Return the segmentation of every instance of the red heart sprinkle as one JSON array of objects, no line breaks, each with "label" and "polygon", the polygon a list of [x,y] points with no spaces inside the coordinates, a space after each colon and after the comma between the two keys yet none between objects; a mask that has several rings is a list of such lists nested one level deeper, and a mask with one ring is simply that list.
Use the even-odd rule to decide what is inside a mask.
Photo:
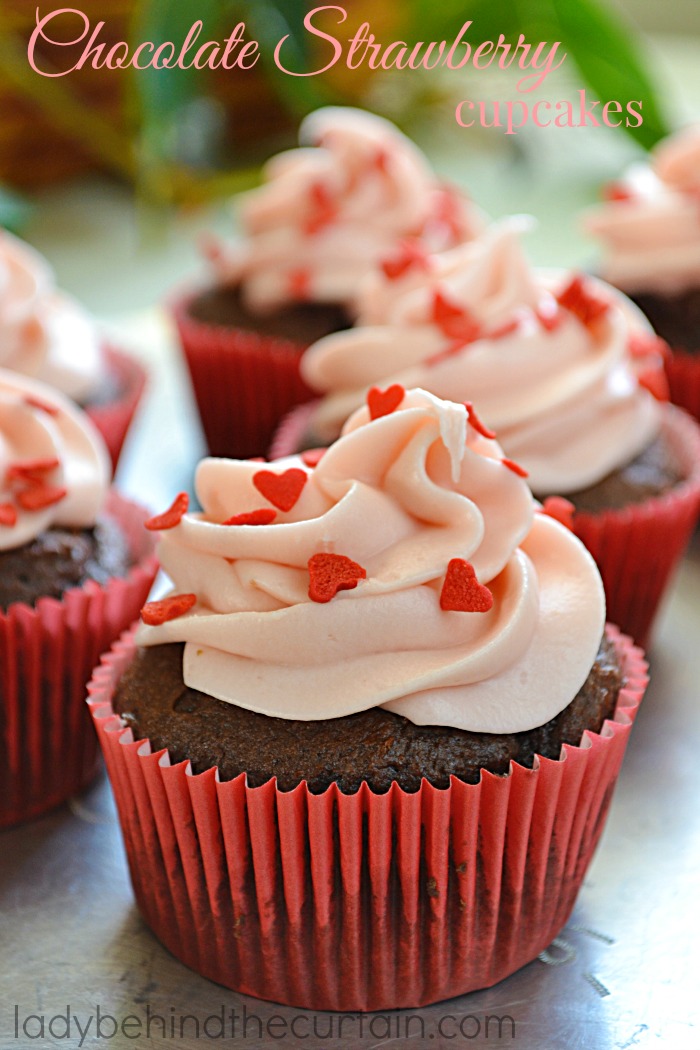
[{"label": "red heart sprinkle", "polygon": [[637,378],[639,386],[643,387],[649,391],[655,399],[663,402],[669,400],[670,394],[668,383],[665,372],[662,367],[651,367],[642,371]]},{"label": "red heart sprinkle", "polygon": [[399,253],[381,262],[381,268],[388,280],[396,280],[413,268],[424,270],[428,269],[428,262],[426,254],[419,245],[411,241],[403,241]]},{"label": "red heart sprinkle", "polygon": [[585,326],[590,327],[608,311],[611,305],[609,301],[600,298],[586,289],[584,277],[579,274],[574,276],[570,282],[557,296],[557,300],[560,305],[575,315]]},{"label": "red heart sprinkle", "polygon": [[493,596],[490,590],[477,580],[473,566],[465,560],[460,558],[452,558],[448,565],[440,596],[440,607],[446,611],[479,612],[486,612],[490,610],[493,604]]},{"label": "red heart sprinkle", "polygon": [[633,195],[621,182],[611,181],[603,189],[602,193],[603,199],[609,202],[618,202],[631,200]]},{"label": "red heart sprinkle", "polygon": [[525,478],[529,476],[527,470],[512,460],[504,457],[501,461],[504,466],[520,477]]},{"label": "red heart sprinkle", "polygon": [[339,590],[354,589],[360,580],[367,578],[366,570],[357,563],[345,556],[331,553],[318,553],[310,558],[308,562],[309,577],[310,581],[308,593],[310,599],[315,602],[325,603],[331,600]]},{"label": "red heart sprinkle", "polygon": [[59,414],[59,408],[32,396],[25,396],[23,400],[27,406],[41,411],[51,416],[55,416]]},{"label": "red heart sprinkle", "polygon": [[666,341],[652,333],[638,332],[633,332],[628,339],[628,351],[633,358],[658,357],[664,360],[670,357],[670,347]]},{"label": "red heart sprinkle", "polygon": [[141,618],[144,623],[151,626],[157,626],[169,621],[180,617],[190,610],[196,603],[196,595],[191,593],[170,596],[162,600],[149,602],[145,604],[141,611]]},{"label": "red heart sprinkle", "polygon": [[146,528],[152,531],[160,531],[170,529],[178,525],[184,515],[187,511],[189,504],[189,498],[186,492],[181,492],[175,498],[172,504],[166,511],[147,520],[144,524]]},{"label": "red heart sprinkle", "polygon": [[567,528],[573,531],[575,507],[569,500],[559,496],[548,496],[543,502],[542,513],[556,520]]},{"label": "red heart sprinkle", "polygon": [[479,434],[488,439],[493,439],[497,436],[495,432],[487,428],[479,418],[476,413],[471,402],[465,402],[465,408],[467,412],[468,421],[472,428],[476,430]]},{"label": "red heart sprinkle", "polygon": [[233,516],[221,524],[229,526],[240,525],[267,525],[272,523],[277,516],[277,512],[267,508],[261,508],[250,512],[246,512]]},{"label": "red heart sprinkle", "polygon": [[310,296],[310,287],[311,275],[309,270],[305,269],[297,269],[290,272],[288,276],[288,290],[293,299],[298,300],[307,300]]},{"label": "red heart sprinkle", "polygon": [[385,390],[373,386],[367,393],[367,403],[372,421],[392,413],[397,409],[404,399],[406,392],[403,386],[399,384],[393,384]]},{"label": "red heart sprinkle", "polygon": [[290,468],[281,474],[276,474],[270,471],[260,471],[253,475],[253,483],[260,493],[271,503],[280,510],[285,512],[292,509],[299,498],[308,478],[307,473],[299,468]]},{"label": "red heart sprinkle", "polygon": [[7,471],[6,479],[9,483],[14,480],[31,481],[40,481],[47,474],[59,467],[60,461],[56,458],[44,458],[15,463],[10,465]]},{"label": "red heart sprinkle", "polygon": [[439,289],[434,292],[432,315],[432,320],[439,327],[443,334],[452,339],[459,340],[462,345],[472,342],[479,338],[481,334],[480,326],[470,314],[466,308],[450,302]]},{"label": "red heart sprinkle", "polygon": [[15,506],[10,503],[0,504],[0,526],[8,527],[12,527],[16,524],[17,518],[17,511]]},{"label": "red heart sprinkle", "polygon": [[313,235],[332,222],[338,214],[338,210],[326,186],[321,183],[314,183],[310,188],[309,193],[311,200],[311,211],[304,224],[304,232],[309,235]]},{"label": "red heart sprinkle", "polygon": [[301,453],[301,458],[304,464],[312,468],[318,465],[318,464],[328,449],[323,447],[321,448],[317,448],[305,450]]},{"label": "red heart sprinkle", "polygon": [[34,511],[44,509],[63,500],[67,494],[67,489],[42,483],[38,483],[17,493],[17,503],[23,510]]}]

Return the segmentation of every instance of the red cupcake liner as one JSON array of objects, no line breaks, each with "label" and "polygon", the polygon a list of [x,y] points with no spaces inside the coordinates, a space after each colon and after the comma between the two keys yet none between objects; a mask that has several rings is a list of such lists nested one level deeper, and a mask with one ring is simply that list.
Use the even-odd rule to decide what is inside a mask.
[{"label": "red cupcake liner", "polygon": [[84,406],[86,413],[105,441],[111,459],[113,471],[116,471],[119,458],[128,430],[142,396],[147,378],[147,374],[139,362],[129,355],[108,346],[104,351],[108,370],[119,391],[118,396],[112,401],[102,404]]},{"label": "red cupcake liner", "polygon": [[613,717],[598,733],[584,732],[580,746],[565,745],[558,760],[537,757],[533,770],[513,763],[507,777],[486,773],[475,786],[452,778],[449,789],[436,789],[424,780],[418,792],[406,793],[394,783],[386,794],[375,794],[365,782],[355,795],[343,795],[334,784],[321,794],[312,794],[304,782],[290,792],[279,791],[274,780],[253,789],[243,775],[222,784],[215,769],[194,776],[187,761],[171,766],[167,751],[152,753],[148,740],[135,741],[110,705],[115,686],[134,655],[133,633],[123,638],[103,660],[89,687],[90,703],[116,798],[136,899],[155,936],[182,962],[212,980],[243,993],[304,1008],[349,1011],[421,1006],[494,984],[537,956],[565,925],[602,829],[630,730],[648,680],[642,652],[613,627],[609,629],[627,676]]},{"label": "red cupcake liner", "polygon": [[99,745],[85,707],[86,687],[100,656],[137,617],[146,599],[157,569],[152,536],[142,528],[148,512],[112,491],[105,507],[107,513],[121,523],[136,564],[124,579],[111,579],[104,587],[92,582],[66,592],[61,599],[42,598],[33,607],[17,602],[0,614],[0,828],[28,820],[54,807],[88,784],[98,769]]},{"label": "red cupcake liner", "polygon": [[700,349],[695,353],[674,349],[665,358],[664,364],[669,386],[670,399],[673,403],[682,408],[700,422]]},{"label": "red cupcake liner", "polygon": [[574,530],[596,560],[605,588],[608,618],[643,646],[647,644],[659,606],[676,567],[688,543],[700,511],[700,429],[697,423],[681,410],[667,404],[664,409],[662,432],[685,480],[664,494],[625,508],[594,513],[575,513]]},{"label": "red cupcake liner", "polygon": [[299,374],[299,360],[307,345],[284,339],[264,336],[248,331],[209,324],[193,319],[188,309],[192,294],[173,302],[172,309],[191,379],[209,451],[212,455],[238,458],[265,455],[276,425],[292,407],[311,398],[313,394]]}]

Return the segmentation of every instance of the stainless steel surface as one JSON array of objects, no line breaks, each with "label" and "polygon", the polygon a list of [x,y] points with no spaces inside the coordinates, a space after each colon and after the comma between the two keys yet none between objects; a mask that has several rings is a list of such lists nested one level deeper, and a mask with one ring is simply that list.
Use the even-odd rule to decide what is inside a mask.
[{"label": "stainless steel surface", "polygon": [[[315,1015],[238,996],[193,974],[168,954],[141,921],[133,901],[110,791],[104,776],[88,793],[44,818],[0,835],[1,975],[0,1050],[31,1047],[195,1047],[209,1044],[246,1047],[381,1048],[513,1045],[520,1050],[601,1050],[648,1046],[690,1050],[699,1046],[700,918],[696,895],[700,884],[700,787],[696,773],[700,742],[700,541],[698,537],[683,564],[651,651],[653,680],[634,729],[607,828],[570,923],[547,954],[494,988],[419,1011],[374,1015],[346,1017],[339,1035],[339,1015]],[[123,339],[137,329],[153,372],[151,392],[118,478],[124,490],[154,505],[165,505],[175,487],[188,486],[201,441],[188,404],[186,381],[157,315],[149,314],[119,328]],[[97,1010],[127,1027],[110,1039],[114,1023],[103,1016],[100,1039],[96,1029]],[[226,1040],[208,1038],[220,1033],[223,1008]],[[181,1015],[193,1015],[184,1022],[184,1038],[179,1038]],[[201,1026],[199,1040],[194,1035],[195,1018]]]}]

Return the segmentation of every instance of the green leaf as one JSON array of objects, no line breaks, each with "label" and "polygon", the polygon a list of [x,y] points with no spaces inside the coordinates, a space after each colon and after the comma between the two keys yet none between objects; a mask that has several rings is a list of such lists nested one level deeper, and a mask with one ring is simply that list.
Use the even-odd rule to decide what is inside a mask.
[{"label": "green leaf", "polygon": [[624,129],[645,147],[650,148],[670,131],[658,101],[656,90],[634,43],[635,34],[632,28],[594,0],[551,0],[552,8],[559,25],[559,34],[563,44],[585,79],[603,104],[608,101],[619,101],[624,107],[629,100],[642,100],[643,122],[640,127]]}]

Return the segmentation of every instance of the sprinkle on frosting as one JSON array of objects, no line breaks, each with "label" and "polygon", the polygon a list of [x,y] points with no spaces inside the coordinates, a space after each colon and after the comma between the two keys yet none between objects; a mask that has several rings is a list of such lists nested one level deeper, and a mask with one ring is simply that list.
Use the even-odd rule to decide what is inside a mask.
[{"label": "sprinkle on frosting", "polygon": [[491,430],[485,426],[478,416],[471,402],[468,401],[464,403],[467,414],[468,422],[479,434],[488,439],[493,439],[497,437],[496,432]]},{"label": "sprinkle on frosting", "polygon": [[320,447],[318,448],[304,450],[300,455],[302,462],[308,467],[313,468],[319,463],[326,451],[326,447]]},{"label": "sprinkle on frosting", "polygon": [[367,403],[372,421],[373,420],[389,414],[396,410],[401,404],[405,396],[405,388],[399,384],[394,384],[383,391],[377,387],[371,387],[367,394]]},{"label": "sprinkle on frosting", "polygon": [[250,525],[255,526],[271,524],[277,518],[277,513],[269,508],[261,508],[235,515],[234,515],[222,523],[228,526],[239,526]]},{"label": "sprinkle on frosting", "polygon": [[474,613],[486,613],[493,607],[493,596],[490,590],[478,581],[473,566],[462,558],[452,558],[448,565],[440,596],[440,607],[445,611],[454,611]]},{"label": "sprinkle on frosting", "polygon": [[322,338],[303,355],[301,369],[304,380],[322,395],[309,424],[320,440],[330,441],[339,433],[345,419],[364,402],[369,387],[418,386],[444,399],[474,401],[485,426],[496,432],[507,457],[526,469],[534,492],[542,495],[574,492],[590,486],[636,457],[658,434],[661,419],[655,400],[637,377],[652,368],[662,382],[663,362],[657,348],[646,363],[631,355],[629,344],[635,333],[652,334],[646,320],[621,294],[593,278],[559,271],[536,271],[530,266],[519,242],[523,223],[517,217],[492,226],[483,237],[459,248],[431,256],[431,268],[392,281],[376,273],[364,287],[359,322],[354,328]]},{"label": "sprinkle on frosting", "polygon": [[180,522],[187,511],[189,506],[189,495],[185,492],[180,492],[175,498],[170,507],[163,513],[152,517],[144,523],[146,529],[153,531],[160,531],[170,529],[176,527]]},{"label": "sprinkle on frosting", "polygon": [[311,600],[318,603],[325,603],[331,600],[340,590],[350,590],[356,588],[360,580],[366,579],[367,575],[366,570],[356,562],[345,556],[333,553],[322,552],[314,555],[308,561],[309,583],[308,595]]},{"label": "sprinkle on frosting", "polygon": [[[449,247],[472,239],[484,226],[480,215],[462,193],[440,184],[422,152],[392,124],[376,115],[351,108],[327,107],[309,115],[300,126],[301,147],[275,156],[263,169],[263,185],[245,196],[240,209],[244,237],[237,247],[207,244],[206,253],[221,283],[239,285],[249,308],[264,312],[298,299],[341,304],[352,313],[359,283],[370,270],[385,264],[390,273],[399,250],[399,267],[415,268],[421,252]],[[417,247],[406,249],[407,241]]]},{"label": "sprinkle on frosting", "polygon": [[599,267],[602,276],[617,287],[631,294],[645,291],[663,294],[678,294],[700,284],[700,209],[697,202],[700,189],[700,125],[694,125],[668,137],[652,150],[649,163],[634,163],[605,192],[606,201],[588,210],[584,220],[587,230],[600,241],[603,249],[602,263]]},{"label": "sprinkle on frosting", "polygon": [[[489,732],[515,732],[546,723],[571,700],[590,671],[604,626],[603,586],[591,557],[574,536],[546,514],[535,514],[535,504],[524,479],[503,468],[501,446],[469,425],[467,407],[410,389],[397,409],[373,420],[366,404],[348,420],[344,432],[309,475],[293,508],[254,528],[230,528],[220,524],[235,515],[254,513],[259,496],[256,467],[249,462],[206,458],[197,469],[195,487],[202,512],[185,514],[178,528],[163,532],[159,550],[162,566],[174,585],[169,619],[156,609],[156,621],[140,625],[136,642],[147,645],[184,641],[183,674],[187,686],[272,717],[313,720],[347,715],[378,705],[416,722]],[[277,478],[301,466],[297,456],[274,463]]]},{"label": "sprinkle on frosting", "polygon": [[403,276],[413,268],[424,270],[429,269],[429,258],[425,251],[417,242],[406,240],[402,242],[398,252],[381,262],[381,268],[388,280],[395,280]]},{"label": "sprinkle on frosting", "polygon": [[516,462],[511,459],[504,457],[501,461],[503,465],[514,473],[523,478],[528,477],[528,471]]},{"label": "sprinkle on frosting", "polygon": [[253,483],[260,493],[271,503],[281,511],[290,511],[296,504],[302,492],[307,481],[308,475],[303,469],[292,467],[280,474],[269,471],[259,471],[253,477]]},{"label": "sprinkle on frosting", "polygon": [[196,603],[196,594],[176,594],[163,599],[146,603],[141,611],[141,618],[144,624],[151,626],[158,626],[178,618],[184,615],[193,608]]},{"label": "sprinkle on frosting", "polygon": [[15,549],[24,545],[52,526],[82,528],[93,526],[107,493],[110,469],[104,444],[87,417],[60,393],[14,372],[0,370],[0,540],[0,550]]}]

